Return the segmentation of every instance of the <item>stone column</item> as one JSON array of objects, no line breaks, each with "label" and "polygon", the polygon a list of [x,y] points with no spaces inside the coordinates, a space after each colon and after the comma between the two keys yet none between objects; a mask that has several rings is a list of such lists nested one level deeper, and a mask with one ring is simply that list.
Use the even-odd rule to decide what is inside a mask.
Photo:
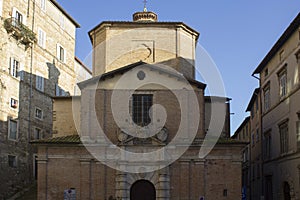
[{"label": "stone column", "polygon": [[48,170],[47,168],[48,164],[48,160],[46,156],[43,156],[39,155],[38,158],[38,184],[37,182],[38,199],[47,199],[48,189]]},{"label": "stone column", "polygon": [[157,200],[161,199],[166,200],[170,199],[170,178],[169,167],[167,167],[159,171],[158,182],[156,186],[156,198]]},{"label": "stone column", "polygon": [[116,171],[116,195],[115,193],[116,199],[126,200],[129,200],[129,189],[127,181],[127,173],[119,171]]},{"label": "stone column", "polygon": [[91,198],[91,189],[90,187],[92,183],[91,182],[91,175],[90,171],[91,167],[91,160],[89,159],[80,159],[80,199],[83,200],[90,200]]}]

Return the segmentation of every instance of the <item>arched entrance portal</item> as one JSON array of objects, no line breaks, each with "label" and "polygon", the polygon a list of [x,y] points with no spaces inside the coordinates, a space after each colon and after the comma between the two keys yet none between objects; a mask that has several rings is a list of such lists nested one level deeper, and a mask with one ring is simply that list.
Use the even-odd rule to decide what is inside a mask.
[{"label": "arched entrance portal", "polygon": [[130,189],[130,200],[155,200],[156,198],[156,191],[154,186],[150,181],[144,180],[139,180],[132,184],[132,185]]}]

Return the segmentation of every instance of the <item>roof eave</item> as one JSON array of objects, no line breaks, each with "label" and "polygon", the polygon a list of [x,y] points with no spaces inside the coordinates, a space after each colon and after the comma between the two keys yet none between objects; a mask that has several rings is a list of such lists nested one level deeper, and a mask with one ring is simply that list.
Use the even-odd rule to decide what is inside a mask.
[{"label": "roof eave", "polygon": [[89,37],[91,42],[93,42],[92,37],[92,33],[98,29],[99,27],[107,25],[110,26],[113,24],[129,24],[127,25],[140,24],[144,25],[146,24],[157,25],[161,24],[160,25],[166,24],[173,25],[179,25],[183,26],[188,30],[194,33],[196,37],[196,41],[197,41],[200,35],[200,33],[192,28],[186,24],[182,22],[146,22],[142,22],[124,21],[103,21],[97,25],[89,31],[88,32]]},{"label": "roof eave", "polygon": [[70,15],[66,12],[67,11],[63,9],[65,8],[61,8],[63,7],[55,0],[49,0],[66,16],[76,27],[76,28],[80,28],[80,24],[76,22],[76,20]]},{"label": "roof eave", "polygon": [[258,66],[254,71],[252,75],[261,73],[261,72],[269,62],[276,54],[284,44],[297,29],[299,27],[300,23],[300,11],[298,14],[288,27],[277,41],[271,49]]},{"label": "roof eave", "polygon": [[259,93],[260,89],[261,88],[256,88],[253,93],[250,100],[248,105],[246,109],[246,112],[251,111],[251,106],[252,108],[253,104],[257,97]]}]

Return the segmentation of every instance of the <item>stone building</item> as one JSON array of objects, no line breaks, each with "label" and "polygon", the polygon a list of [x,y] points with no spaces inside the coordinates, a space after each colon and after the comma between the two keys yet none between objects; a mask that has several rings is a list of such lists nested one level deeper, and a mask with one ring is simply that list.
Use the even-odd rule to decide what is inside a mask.
[{"label": "stone building", "polygon": [[251,172],[252,174],[251,167],[251,146],[250,142],[251,132],[251,127],[250,118],[248,115],[237,129],[232,137],[232,139],[245,142],[248,143],[244,148],[242,151],[243,153],[242,174],[242,200],[250,200],[251,192]]},{"label": "stone building", "polygon": [[52,137],[52,97],[64,95],[73,95],[75,91],[76,79],[77,70],[83,67],[76,67],[74,58],[75,52],[75,33],[79,25],[55,0],[0,0],[0,112],[0,199],[6,198],[10,196],[31,184],[36,177],[36,149],[32,147],[29,142],[34,140]]},{"label": "stone building", "polygon": [[[229,120],[225,116],[229,117],[229,99],[225,98],[203,97],[206,85],[196,80],[194,68],[195,48],[199,33],[182,22],[158,22],[156,13],[146,11],[134,13],[134,22],[122,22],[110,21],[101,23],[89,32],[93,48],[93,78],[80,83],[81,97],[62,97],[54,99],[54,123],[55,137],[34,142],[38,147],[38,199],[58,199],[66,195],[76,196],[76,199],[170,199],[174,200],[195,199],[241,199],[241,151],[246,143],[230,140],[229,135]],[[218,130],[213,126],[206,126],[206,120],[210,120],[211,124],[215,125],[219,123],[213,116],[213,104],[217,104],[222,119]],[[210,149],[210,142],[218,142],[207,155],[199,156],[199,148]],[[223,134],[222,138],[211,137],[205,142],[204,137],[216,130]],[[210,104],[210,114],[206,117],[206,109]],[[153,156],[147,158],[148,152]],[[182,155],[177,153],[183,149]],[[151,152],[161,152],[155,155]],[[185,127],[181,133],[181,126]]]},{"label": "stone building", "polygon": [[262,166],[263,159],[262,150],[262,145],[263,139],[261,135],[261,107],[260,90],[261,89],[257,88],[253,91],[253,93],[250,100],[246,110],[248,112],[250,112],[250,121],[249,119],[250,127],[250,133],[249,145],[250,155],[250,174],[249,178],[251,186],[251,194],[250,192],[251,199],[261,199],[263,195],[263,191]]},{"label": "stone building", "polygon": [[250,116],[251,126],[250,148],[251,168],[251,199],[280,200],[295,200],[300,198],[300,144],[300,112],[299,108],[300,94],[300,45],[300,12],[280,37],[255,70],[252,75],[259,79],[259,88],[255,89],[248,106],[246,110],[251,112]]},{"label": "stone building", "polygon": [[259,75],[261,106],[261,138],[263,138],[263,147],[261,152],[264,160],[262,172],[263,172],[264,191],[265,199],[300,199],[300,153],[299,149],[300,133],[300,110],[299,106],[300,96],[300,45],[300,13],[299,13],[254,71],[252,75]]}]

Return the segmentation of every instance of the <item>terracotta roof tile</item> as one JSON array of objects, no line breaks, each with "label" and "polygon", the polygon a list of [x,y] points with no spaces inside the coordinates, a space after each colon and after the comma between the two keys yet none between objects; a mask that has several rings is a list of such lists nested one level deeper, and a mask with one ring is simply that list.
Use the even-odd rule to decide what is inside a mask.
[{"label": "terracotta roof tile", "polygon": [[69,136],[56,137],[45,139],[32,141],[31,143],[42,144],[79,144],[81,143],[80,136],[78,135],[67,135]]}]

